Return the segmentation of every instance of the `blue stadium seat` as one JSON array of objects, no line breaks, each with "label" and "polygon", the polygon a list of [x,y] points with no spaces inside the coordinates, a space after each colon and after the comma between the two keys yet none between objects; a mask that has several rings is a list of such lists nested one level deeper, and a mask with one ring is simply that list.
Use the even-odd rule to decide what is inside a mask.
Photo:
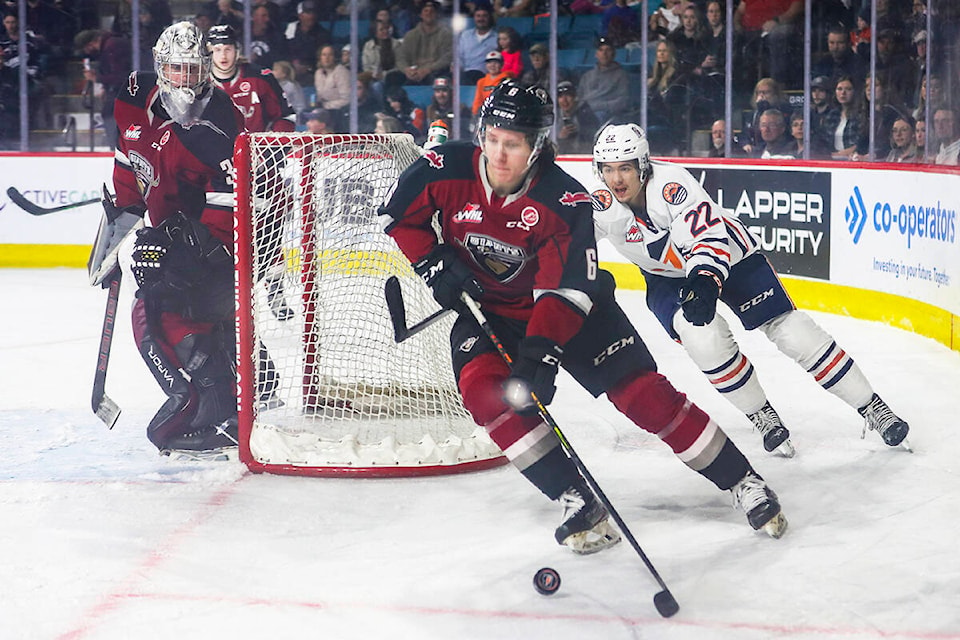
[{"label": "blue stadium seat", "polygon": [[476,87],[475,85],[462,85],[460,89],[460,97],[461,105],[465,106],[469,109],[472,108],[473,102],[475,97]]},{"label": "blue stadium seat", "polygon": [[560,41],[559,46],[564,49],[595,49],[596,46],[597,36],[592,33],[574,31],[562,34],[558,37]]},{"label": "blue stadium seat", "polygon": [[534,27],[534,18],[532,17],[502,17],[496,19],[496,27],[513,27],[519,34],[522,38],[533,31]]},{"label": "blue stadium seat", "polygon": [[[540,34],[549,34],[550,30],[550,16],[546,13],[535,17],[533,33]],[[573,15],[557,16],[557,29],[558,37],[566,32],[570,31],[573,20]]]},{"label": "blue stadium seat", "polygon": [[573,69],[582,66],[586,58],[587,49],[575,48],[577,49],[559,49],[557,52],[557,63],[560,68]]},{"label": "blue stadium seat", "polygon": [[416,105],[424,109],[432,102],[433,94],[432,86],[428,85],[404,85],[403,87],[411,101]]},{"label": "blue stadium seat", "polygon": [[[331,36],[334,43],[344,45],[350,41],[350,31],[351,23],[349,19],[340,19],[331,22]],[[370,19],[358,19],[358,40],[361,45],[369,38]]]},{"label": "blue stadium seat", "polygon": [[576,32],[588,32],[598,36],[601,30],[602,18],[602,14],[579,14],[573,17],[572,30]]},{"label": "blue stadium seat", "polygon": [[306,86],[302,86],[303,91],[306,105],[308,109],[313,108],[316,102],[316,90],[315,85],[311,84]]}]

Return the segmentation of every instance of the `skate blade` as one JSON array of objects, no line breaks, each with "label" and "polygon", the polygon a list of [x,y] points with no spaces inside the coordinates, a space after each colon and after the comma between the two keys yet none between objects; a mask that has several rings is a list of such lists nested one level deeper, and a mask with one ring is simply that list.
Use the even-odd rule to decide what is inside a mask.
[{"label": "skate blade", "polygon": [[913,453],[914,451],[907,438],[905,438],[899,443],[898,447],[902,447],[904,449],[908,452]]},{"label": "skate blade", "polygon": [[567,546],[575,553],[581,555],[589,555],[613,546],[620,542],[621,537],[618,531],[610,525],[609,521],[605,520],[595,525],[592,529],[570,535],[562,543]]},{"label": "skate blade", "polygon": [[789,523],[781,511],[761,527],[763,531],[773,538],[778,539],[782,537],[786,531]]},{"label": "skate blade", "polygon": [[169,457],[172,461],[183,462],[222,462],[239,460],[238,447],[223,447],[207,450],[164,449],[159,452],[161,456]]},{"label": "skate blade", "polygon": [[796,450],[790,439],[787,439],[774,449],[773,453],[785,458],[793,458],[796,454]]}]

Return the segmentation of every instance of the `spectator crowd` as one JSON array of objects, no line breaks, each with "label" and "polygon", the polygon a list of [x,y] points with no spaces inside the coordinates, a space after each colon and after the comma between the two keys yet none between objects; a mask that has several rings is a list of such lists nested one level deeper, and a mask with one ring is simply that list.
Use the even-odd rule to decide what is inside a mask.
[{"label": "spectator crowd", "polygon": [[[505,78],[542,86],[556,97],[558,150],[566,154],[587,153],[602,122],[644,118],[653,153],[664,155],[723,155],[729,142],[732,155],[760,158],[799,158],[957,164],[960,128],[954,106],[960,103],[960,47],[955,45],[960,27],[960,3],[943,0],[819,0],[813,3],[810,70],[804,78],[804,0],[730,0],[732,8],[721,0],[648,0],[646,16],[639,0],[561,0],[555,62],[548,45],[549,3],[544,0],[467,0],[461,3],[464,16],[453,16],[450,0],[396,0],[384,3],[359,2],[358,52],[349,51],[350,2],[343,0],[252,0],[248,62],[272,71],[296,114],[299,130],[350,132],[352,96],[356,94],[356,132],[407,131],[422,145],[432,122],[469,137],[482,101]],[[51,95],[87,91],[100,97],[103,130],[113,135],[112,98],[134,65],[132,1],[118,0],[108,19],[78,0],[27,0],[26,63],[31,129],[52,128]],[[0,148],[18,148],[20,113],[20,36],[16,2],[4,0],[0,56]],[[139,5],[140,65],[152,65],[150,50],[158,34],[175,19],[168,0],[143,0]],[[204,31],[215,25],[229,25],[242,34],[245,8],[235,0],[194,3],[191,17]],[[733,34],[731,78],[727,78],[727,26]],[[70,67],[85,61],[83,73],[69,87]],[[935,38],[928,38],[927,11],[937,15]],[[733,122],[724,121],[726,100],[733,102]],[[939,43],[933,56],[928,56],[928,40]],[[928,145],[926,118],[933,119]],[[801,107],[809,100],[809,123]]]}]

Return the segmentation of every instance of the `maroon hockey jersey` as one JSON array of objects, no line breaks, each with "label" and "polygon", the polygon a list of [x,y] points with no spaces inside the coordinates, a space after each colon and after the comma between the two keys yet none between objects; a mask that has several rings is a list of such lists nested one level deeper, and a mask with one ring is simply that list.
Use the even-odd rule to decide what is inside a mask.
[{"label": "maroon hockey jersey", "polygon": [[469,143],[453,142],[429,150],[403,173],[384,212],[392,218],[387,230],[412,263],[426,256],[438,243],[431,225],[432,216],[438,211],[443,241],[455,247],[461,260],[468,265],[484,290],[481,301],[491,313],[530,322],[536,299],[559,298],[583,316],[589,313],[597,288],[597,261],[590,198],[584,187],[553,163],[543,163],[518,192],[503,199],[495,195],[486,182],[479,148]]},{"label": "maroon hockey jersey", "polygon": [[228,80],[214,79],[215,84],[227,93],[243,117],[245,131],[250,132],[291,132],[295,130],[296,114],[271,71],[250,63],[244,63],[237,66],[237,72],[233,78]]},{"label": "maroon hockey jersey", "polygon": [[234,172],[232,163],[233,145],[241,127],[240,116],[225,93],[216,87],[198,123],[187,128],[172,120],[161,104],[155,73],[132,72],[115,102],[115,117],[119,133],[113,176],[117,206],[141,205],[147,207],[150,223],[154,226],[180,211],[201,221],[228,247],[233,247]]}]

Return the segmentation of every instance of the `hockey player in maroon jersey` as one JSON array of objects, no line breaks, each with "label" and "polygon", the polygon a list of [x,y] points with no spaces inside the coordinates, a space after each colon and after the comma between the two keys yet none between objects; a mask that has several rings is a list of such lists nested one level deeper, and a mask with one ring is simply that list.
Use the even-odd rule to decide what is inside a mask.
[{"label": "hockey player in maroon jersey", "polygon": [[615,300],[613,277],[598,268],[590,199],[583,187],[554,164],[555,151],[548,137],[554,120],[553,109],[545,90],[507,81],[496,87],[481,108],[478,129],[479,147],[455,141],[429,150],[403,173],[383,213],[385,227],[445,308],[458,308],[463,290],[481,302],[487,318],[515,360],[511,371],[470,313],[462,313],[451,331],[453,365],[464,404],[523,475],[549,498],[560,502],[564,511],[555,539],[579,553],[596,552],[620,540],[606,512],[564,453],[556,433],[539,417],[532,393],[546,405],[552,400],[560,363],[595,397],[604,393],[615,406],[638,425],[661,438],[685,464],[733,496],[735,506],[743,510],[751,526],[779,537],[787,527],[776,496],[715,422],[658,373],[653,358]]},{"label": "hockey player in maroon jersey", "polygon": [[875,429],[887,445],[910,447],[905,438],[910,428],[876,393],[855,362],[832,337],[803,312],[797,310],[769,262],[759,251],[759,243],[737,217],[716,204],[687,169],[670,163],[650,160],[646,133],[636,124],[609,124],[599,132],[594,148],[594,171],[602,185],[594,191],[596,238],[608,238],[618,251],[640,267],[647,285],[646,303],[672,338],[679,341],[716,389],[746,414],[762,435],[765,449],[793,456],[794,448],[778,414],[771,406],[751,364],[741,352],[724,317],[716,314],[717,300],[725,302],[748,330],[759,329],[785,354],[810,373],[821,386],[860,412],[865,421],[864,432]]},{"label": "hockey player in maroon jersey", "polygon": [[170,449],[206,450],[235,444],[236,427],[233,266],[233,144],[241,126],[240,117],[227,94],[213,86],[210,74],[210,55],[201,30],[189,22],[179,22],[164,30],[153,49],[156,73],[133,72],[116,99],[115,113],[119,134],[113,178],[117,209],[146,215],[147,227],[137,232],[131,255],[121,257],[121,266],[135,277],[139,288],[133,311],[133,327],[137,348],[168,398],[146,428],[149,439],[162,451]]}]

